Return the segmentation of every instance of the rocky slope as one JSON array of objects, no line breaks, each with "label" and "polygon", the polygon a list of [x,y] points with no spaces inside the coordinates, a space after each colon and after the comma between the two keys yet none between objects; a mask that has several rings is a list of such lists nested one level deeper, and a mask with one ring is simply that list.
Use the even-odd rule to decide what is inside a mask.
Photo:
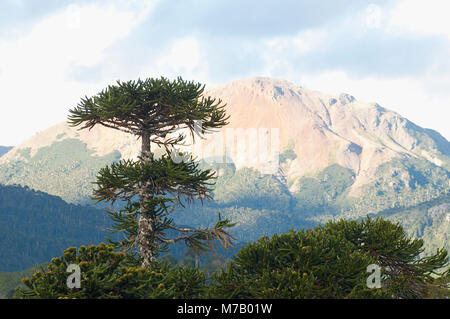
[{"label": "rocky slope", "polygon": [[413,157],[423,159],[448,170],[450,166],[450,143],[436,132],[421,128],[394,112],[388,110],[375,103],[364,103],[347,94],[332,96],[302,88],[285,81],[262,78],[255,78],[233,82],[211,90],[207,93],[221,98],[228,103],[231,120],[229,127],[245,128],[254,127],[279,128],[280,142],[280,150],[292,149],[297,156],[284,168],[289,181],[321,170],[333,164],[338,164],[355,172],[355,179],[351,194],[357,195],[362,186],[371,182],[377,168],[382,164],[392,160]]}]

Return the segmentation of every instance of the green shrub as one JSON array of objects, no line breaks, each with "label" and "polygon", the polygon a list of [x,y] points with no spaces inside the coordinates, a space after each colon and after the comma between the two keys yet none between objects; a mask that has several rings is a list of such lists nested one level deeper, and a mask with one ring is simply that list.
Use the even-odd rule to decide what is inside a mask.
[{"label": "green shrub", "polygon": [[[22,282],[27,288],[18,288],[15,298],[52,299],[115,299],[130,298],[134,299],[147,298],[162,298],[166,299],[179,298],[197,298],[203,295],[204,289],[205,277],[203,273],[195,269],[186,267],[171,266],[167,263],[160,262],[153,265],[151,269],[145,269],[135,266],[127,255],[114,252],[113,248],[104,244],[96,246],[92,245],[88,247],[82,246],[78,249],[72,247],[64,251],[63,256],[53,259],[45,270],[36,271],[31,278],[23,278]],[[79,266],[81,270],[81,288],[67,288],[67,279],[70,274],[66,270],[71,263]]]},{"label": "green shrub", "polygon": [[[226,269],[215,275],[215,283],[211,290],[211,296],[219,298],[308,298],[423,298],[427,296],[430,283],[434,283],[439,270],[448,265],[447,251],[443,250],[432,256],[420,259],[418,257],[422,250],[423,241],[407,238],[402,228],[397,224],[381,219],[369,219],[362,221],[346,221],[330,222],[323,226],[311,230],[291,231],[287,234],[275,235],[271,238],[263,237],[257,242],[249,244],[238,252]],[[381,267],[382,288],[370,290],[367,285],[367,267],[373,263]]]}]

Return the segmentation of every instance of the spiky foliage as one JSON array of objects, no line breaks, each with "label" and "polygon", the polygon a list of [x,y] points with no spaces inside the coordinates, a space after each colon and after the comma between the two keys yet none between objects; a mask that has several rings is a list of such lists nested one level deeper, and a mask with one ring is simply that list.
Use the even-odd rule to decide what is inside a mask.
[{"label": "spiky foliage", "polygon": [[[212,296],[222,298],[412,298],[426,297],[430,283],[436,285],[439,272],[449,264],[445,251],[439,251],[436,255],[426,258],[418,259],[422,242],[406,238],[401,227],[388,221],[380,219],[374,220],[368,219],[364,221],[346,221],[330,222],[324,226],[310,230],[292,231],[286,234],[275,235],[271,238],[263,237],[257,242],[250,244],[239,251],[227,268],[216,275],[216,282],[211,291]],[[382,287],[378,289],[370,289],[367,285],[367,266],[374,264],[381,266],[381,279]],[[441,277],[446,278],[448,273]],[[435,277],[430,277],[433,272]]]},{"label": "spiky foliage", "polygon": [[350,242],[345,242],[341,236],[331,236],[321,229],[317,229],[313,231],[292,231],[285,234],[263,237],[258,241],[242,248],[229,264],[226,270],[222,270],[215,277],[216,282],[211,291],[211,296],[217,298],[262,299],[304,299],[327,298],[377,298],[387,297],[385,293],[375,290],[371,290],[366,287],[366,267],[376,261],[371,257],[359,252],[355,252]]},{"label": "spiky foliage", "polygon": [[166,136],[177,131],[181,127],[188,128],[192,134],[195,130],[195,121],[202,121],[202,134],[215,128],[221,127],[227,124],[226,112],[221,100],[203,96],[205,86],[198,83],[184,81],[180,76],[175,82],[162,77],[158,79],[150,78],[144,80],[130,81],[125,82],[117,81],[117,85],[111,85],[93,97],[84,97],[75,109],[70,110],[69,123],[74,126],[91,129],[98,124],[142,137],[149,134],[151,142],[163,145],[180,142],[175,139],[166,140]]},{"label": "spiky foliage", "polygon": [[450,269],[448,269],[443,275],[438,277],[439,278],[435,278],[433,282],[428,284],[427,294],[426,292],[425,298],[430,299],[450,299]]},{"label": "spiky foliage", "polygon": [[[127,203],[124,210],[109,212],[115,223],[115,230],[124,233],[126,237],[123,241],[111,242],[117,247],[132,252],[137,245],[142,267],[146,267],[155,262],[157,254],[169,244],[183,240],[187,245],[198,249],[202,249],[216,239],[225,243],[225,248],[232,238],[224,229],[232,226],[231,221],[221,220],[211,229],[177,228],[169,216],[177,204],[181,204],[185,201],[191,202],[195,199],[205,200],[210,198],[213,174],[211,170],[200,170],[192,157],[188,160],[174,162],[170,155],[175,146],[185,141],[186,136],[182,134],[175,134],[178,129],[187,129],[194,139],[196,135],[201,138],[207,133],[227,124],[227,117],[221,100],[203,96],[204,86],[198,83],[184,81],[180,78],[172,82],[163,77],[159,79],[151,79],[123,82],[118,81],[116,85],[111,85],[93,97],[84,97],[75,109],[70,110],[69,123],[73,126],[81,126],[81,129],[90,129],[97,125],[101,125],[135,135],[142,140],[141,155],[138,161],[127,160],[107,166],[98,173],[94,198],[99,202],[108,202],[113,204],[117,199]],[[151,143],[164,147],[168,154],[156,160],[151,151]],[[178,237],[167,238],[169,228],[174,233],[182,234]]]},{"label": "spiky foliage", "polygon": [[[23,278],[22,282],[25,284],[26,288],[18,288],[14,298],[31,299],[120,299],[161,298],[167,299],[177,298],[186,299],[199,298],[204,295],[205,285],[205,275],[196,269],[176,266],[171,266],[167,263],[156,262],[151,269],[143,269],[129,264],[126,254],[114,252],[113,247],[102,244],[98,246],[81,246],[78,250],[73,247],[64,251],[63,256],[53,259],[47,267],[37,271],[29,278]],[[79,265],[81,272],[81,281],[80,288],[67,288],[67,279],[70,274],[66,270],[70,264]]]},{"label": "spiky foliage", "polygon": [[[96,184],[98,185],[92,198],[98,201],[107,201],[113,203],[117,200],[127,202],[125,208],[119,211],[109,210],[109,214],[115,224],[112,232],[122,231],[127,235],[120,241],[109,241],[116,247],[133,254],[133,250],[136,246],[139,231],[138,216],[143,213],[151,214],[153,218],[153,250],[156,256],[158,252],[165,251],[168,245],[183,240],[187,245],[195,250],[204,250],[214,247],[214,240],[222,241],[226,249],[233,237],[222,229],[235,225],[226,220],[220,219],[212,229],[201,229],[181,228],[176,226],[173,219],[169,216],[175,207],[183,206],[187,202],[191,202],[195,199],[205,200],[211,198],[210,193],[212,184],[213,173],[209,170],[202,171],[198,169],[198,164],[194,161],[174,163],[168,154],[148,162],[127,160],[112,164],[100,170]],[[147,189],[153,196],[143,203],[132,201],[140,195],[142,185],[149,180],[153,181]],[[169,233],[175,232],[183,234],[175,238],[169,238]]]},{"label": "spiky foliage", "polygon": [[[420,258],[419,256],[423,251],[424,243],[422,239],[415,239],[409,238],[401,225],[381,218],[366,218],[365,220],[359,221],[347,221],[343,220],[336,222],[329,222],[326,226],[327,231],[333,234],[339,234],[343,235],[345,239],[351,243],[357,251],[363,252],[375,258],[377,263],[384,271],[383,282],[385,287],[395,298],[424,298],[428,293],[430,287],[435,287],[440,281],[435,279],[448,277],[448,272],[443,274],[448,266],[448,252],[444,249],[438,249],[434,255]],[[444,290],[448,288],[443,286]]]}]

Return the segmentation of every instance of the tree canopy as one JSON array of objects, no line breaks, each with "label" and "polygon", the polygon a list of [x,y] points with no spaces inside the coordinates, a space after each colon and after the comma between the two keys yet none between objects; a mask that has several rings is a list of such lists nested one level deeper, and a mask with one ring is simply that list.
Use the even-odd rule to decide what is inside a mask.
[{"label": "tree canopy", "polygon": [[[362,221],[345,221],[329,222],[324,226],[313,229],[294,231],[269,238],[265,237],[254,243],[250,243],[239,251],[227,267],[215,276],[216,284],[212,290],[212,296],[222,298],[338,298],[423,298],[430,294],[430,287],[448,289],[448,258],[446,250],[438,250],[435,255],[419,258],[423,244],[422,240],[408,238],[401,226],[386,220],[369,218]],[[368,265],[378,265],[380,269],[381,288],[375,290],[367,286]]]},{"label": "tree canopy", "polygon": [[186,81],[179,77],[174,82],[163,77],[159,78],[150,78],[143,80],[121,82],[117,80],[117,85],[110,85],[99,93],[91,97],[83,97],[77,107],[70,110],[69,123],[74,126],[91,129],[97,124],[140,136],[150,134],[152,143],[161,144],[175,143],[176,139],[167,141],[166,136],[182,128],[187,128],[193,133],[195,129],[195,121],[201,121],[202,134],[225,125],[228,118],[226,115],[225,106],[220,99],[203,96],[205,86],[191,81]]},{"label": "tree canopy", "polygon": [[[125,254],[115,252],[112,246],[101,244],[97,246],[81,246],[78,250],[74,247],[66,249],[61,257],[53,258],[48,266],[35,272],[30,278],[23,278],[24,288],[19,288],[15,294],[15,298],[30,299],[139,299],[144,298],[157,299],[162,298],[166,299],[179,298],[198,298],[204,294],[205,288],[205,275],[197,269],[185,267],[172,267],[168,263],[160,262],[154,264],[151,270],[133,266]],[[69,275],[67,271],[69,265],[78,265],[81,270],[81,282],[79,288],[69,288],[66,283]]]}]

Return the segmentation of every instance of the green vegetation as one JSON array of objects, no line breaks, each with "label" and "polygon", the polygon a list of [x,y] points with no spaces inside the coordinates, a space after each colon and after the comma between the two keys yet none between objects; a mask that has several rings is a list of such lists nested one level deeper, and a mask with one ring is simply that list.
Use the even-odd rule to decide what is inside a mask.
[{"label": "green vegetation", "polygon": [[315,213],[319,210],[325,211],[330,207],[336,206],[338,198],[353,184],[355,176],[353,171],[336,164],[333,164],[317,174],[315,177],[303,177],[298,182],[298,191],[294,195],[296,202],[296,210],[305,211],[312,211]]},{"label": "green vegetation", "polygon": [[93,156],[94,151],[87,149],[85,144],[76,139],[66,139],[55,143],[50,146],[44,147],[39,149],[36,154],[30,157],[30,149],[18,151],[23,156],[23,160],[7,163],[0,166],[0,183],[7,185],[11,185],[15,184],[25,186],[60,197],[70,203],[88,203],[93,189],[93,182],[99,169],[104,166],[120,159],[121,155],[116,151],[104,157]]},{"label": "green vegetation", "polygon": [[[101,244],[97,246],[81,246],[78,250],[73,247],[64,251],[63,256],[57,258],[53,258],[47,268],[42,271],[36,271],[30,278],[26,277],[22,280],[25,288],[20,287],[17,291],[16,297],[26,299],[121,299],[160,298],[170,299],[175,298],[199,298],[204,292],[205,277],[203,273],[194,268],[175,266],[175,267],[163,262],[156,262],[151,269],[145,269],[132,265],[126,255],[122,253],[116,253],[111,246]],[[67,269],[70,264],[79,265],[81,272],[81,287],[72,289],[68,287],[66,283],[68,276]]]},{"label": "green vegetation", "polygon": [[448,207],[450,191],[449,179],[450,173],[446,170],[422,159],[410,157],[411,158],[399,159],[382,164],[375,173],[376,182],[363,187],[361,196],[357,198],[351,198],[347,196],[347,190],[353,183],[353,172],[337,165],[331,166],[312,177],[299,179],[299,189],[294,195],[297,201],[294,211],[301,212],[308,220],[322,223],[328,220],[337,218],[358,219],[370,214],[372,216],[382,216],[396,222],[400,222],[410,236],[424,239],[426,243],[423,255],[428,255],[435,252],[437,248],[443,246],[447,249],[450,247],[448,215],[449,211]]},{"label": "green vegetation", "polygon": [[271,238],[264,237],[239,251],[226,270],[220,272],[216,277],[217,283],[213,288],[212,295],[219,298],[230,298],[251,299],[264,298],[275,299],[279,298],[288,299],[334,298],[387,297],[384,293],[368,289],[365,284],[366,278],[365,270],[369,264],[376,263],[374,259],[365,254],[354,251],[354,247],[340,238],[333,238],[323,231],[316,230],[313,232],[309,231],[291,232],[287,234],[275,235]]},{"label": "green vegetation", "polygon": [[[355,180],[355,172],[336,164],[302,178],[286,181],[283,176],[265,175],[252,168],[236,169],[233,164],[212,164],[194,162],[193,158],[176,161],[180,154],[175,147],[184,141],[184,135],[176,135],[178,129],[184,128],[196,137],[226,125],[228,118],[221,100],[203,96],[204,86],[198,83],[161,78],[122,82],[109,86],[95,96],[83,98],[70,112],[69,123],[87,130],[100,125],[132,134],[143,143],[138,160],[120,160],[121,154],[116,151],[101,158],[77,139],[65,139],[65,133],[56,136],[56,142],[33,153],[31,148],[17,150],[20,160],[0,165],[0,182],[11,186],[0,186],[0,270],[10,273],[0,273],[0,293],[9,298],[17,283],[17,277],[31,273],[30,269],[17,273],[11,273],[48,260],[70,246],[64,253],[23,281],[16,294],[20,298],[201,298],[205,297],[236,298],[425,298],[448,296],[449,273],[448,266],[450,193],[449,170],[450,151],[448,142],[437,134],[407,124],[411,134],[417,136],[422,149],[439,152],[440,167],[421,157],[405,155],[380,165],[374,173],[374,182],[364,186],[358,198],[349,197],[350,189]],[[82,288],[70,290],[65,284],[68,264],[78,264],[82,270]],[[382,266],[382,289],[368,289],[366,267],[372,264]],[[111,206],[107,214],[94,209],[65,203],[90,203],[89,199]],[[279,157],[284,169],[297,157],[291,144]],[[226,256],[210,258],[201,253],[208,251],[217,252],[216,242],[229,249]],[[107,225],[117,234],[108,241],[109,245],[90,246],[104,240]],[[327,222],[325,226],[299,231],[291,229],[310,228],[337,218],[353,219]],[[152,152],[151,145],[156,145],[166,152],[160,156]],[[391,219],[363,219],[366,215]],[[225,266],[225,259],[235,253],[233,259]],[[0,157],[8,149],[0,147]],[[161,254],[170,247],[170,254]]]},{"label": "green vegetation", "polygon": [[293,149],[288,149],[284,151],[284,152],[280,154],[279,158],[279,162],[283,164],[284,163],[285,163],[289,160],[293,160],[297,158],[297,156],[294,151]]},{"label": "green vegetation", "polygon": [[435,200],[419,204],[419,205],[407,208],[396,208],[387,210],[379,213],[378,215],[389,219],[395,222],[401,223],[408,235],[414,238],[421,238],[425,241],[424,248],[425,248],[424,255],[434,252],[440,247],[444,246],[450,252],[450,196],[444,196]]},{"label": "green vegetation", "polygon": [[[440,279],[443,283],[438,289],[448,289],[448,271],[442,275],[442,270],[448,269],[447,251],[441,250],[432,256],[419,259],[423,244],[423,240],[409,239],[400,225],[381,219],[368,219],[361,221],[346,221],[330,222],[313,230],[292,231],[286,234],[275,235],[271,238],[264,237],[240,250],[226,269],[221,271],[215,276],[216,282],[212,289],[212,296],[222,298],[348,298],[424,298],[430,294],[430,285],[435,285]],[[381,266],[381,289],[369,289],[366,282],[369,275],[366,271],[371,263]]]},{"label": "green vegetation", "polygon": [[348,209],[349,216],[360,214],[364,211],[374,213],[393,208],[405,208],[413,206],[445,196],[450,193],[450,185],[448,182],[450,178],[450,172],[423,159],[415,158],[409,158],[393,160],[379,166],[375,174],[376,181],[374,185],[368,185],[363,188],[363,194],[358,200],[353,207]]},{"label": "green vegetation", "polygon": [[[408,134],[416,139],[419,143],[414,147],[420,147],[425,150],[438,155],[438,159],[442,161],[444,168],[448,171],[450,171],[450,144],[442,135],[435,131],[430,129],[425,129],[418,126],[408,121],[406,127]],[[423,154],[416,154],[420,156]],[[435,152],[438,151],[439,153]]]},{"label": "green vegetation", "polygon": [[[274,178],[250,169],[236,171],[233,164],[210,164],[202,163],[200,168],[215,170],[218,174],[213,201],[202,206],[195,203],[176,210],[172,218],[180,225],[193,225],[199,228],[213,227],[220,212],[224,219],[229,219],[237,223],[229,232],[237,239],[237,244],[241,245],[265,235],[287,232],[291,227],[299,228],[310,228],[334,218],[342,218],[357,219],[366,214],[373,216],[383,216],[401,224],[411,237],[425,239],[423,255],[428,255],[436,251],[438,247],[450,248],[448,216],[449,212],[446,203],[450,203],[450,199],[444,195],[433,200],[421,203],[403,201],[402,195],[386,197],[386,204],[381,196],[376,196],[376,188],[367,191],[366,196],[369,200],[358,203],[359,207],[347,200],[345,187],[352,184],[352,172],[337,165],[318,173],[312,180],[312,185],[316,187],[309,191],[307,187],[300,188],[293,198],[287,191],[284,185]],[[107,233],[103,229],[109,222],[105,214],[99,211],[75,205],[69,206],[56,197],[36,192],[40,196],[25,196],[22,192],[26,190],[10,188],[0,200],[0,207],[8,207],[10,223],[18,225],[14,227],[7,226],[5,209],[0,208],[2,235],[0,241],[7,243],[1,246],[3,250],[0,262],[0,271],[16,271],[44,262],[69,246],[101,242],[106,240]],[[94,186],[88,181],[83,181],[86,193]],[[184,250],[170,251],[178,258],[184,255]],[[41,179],[46,183],[56,183],[60,176],[54,179]],[[379,208],[372,208],[371,197],[375,197]],[[57,210],[54,216],[41,209],[51,207],[50,212]],[[64,191],[72,193],[73,185],[68,184]],[[432,213],[434,207],[440,206],[441,213]],[[30,231],[32,223],[42,226]],[[394,207],[396,202],[401,202],[406,207]],[[60,230],[67,228],[68,224],[72,224],[68,232]],[[28,222],[29,216],[32,211],[34,219]],[[413,196],[420,187],[411,191]],[[51,203],[40,203],[40,199]],[[416,170],[424,171],[416,166]],[[26,233],[19,229],[27,229]]]},{"label": "green vegetation", "polygon": [[20,286],[25,289],[25,287],[22,283],[22,278],[31,276],[34,272],[40,269],[45,268],[45,264],[33,266],[25,270],[16,272],[0,272],[0,299],[8,299],[12,298],[17,288]]},{"label": "green vegetation", "polygon": [[[445,168],[439,167],[423,159],[412,157],[407,157],[382,164],[374,174],[375,183],[364,186],[360,198],[348,197],[348,190],[353,184],[354,172],[336,164],[332,165],[313,175],[293,181],[296,191],[291,193],[285,184],[273,176],[263,175],[254,169],[246,168],[237,170],[233,164],[214,164],[200,163],[199,169],[216,171],[218,176],[212,195],[214,199],[203,207],[195,203],[184,208],[177,207],[174,217],[176,223],[201,228],[213,226],[219,214],[238,223],[230,232],[241,244],[263,236],[287,231],[291,227],[311,227],[335,218],[358,219],[367,215],[382,216],[401,223],[410,236],[425,239],[425,254],[430,254],[443,244],[447,249],[450,245],[447,216],[448,212],[434,215],[428,212],[433,202],[440,201],[440,206],[449,202],[450,186],[448,182],[450,174]],[[21,150],[22,160],[0,165],[0,183],[26,185],[59,196],[68,202],[85,204],[91,202],[89,198],[92,194],[97,171],[106,165],[118,162],[120,154],[115,152],[103,157],[93,156],[93,151],[87,150],[85,144],[75,139],[65,139],[40,149],[33,156],[29,149]],[[18,270],[46,260],[49,256],[45,254],[36,259],[27,259],[31,255],[20,250],[8,249],[8,257],[3,259],[0,269]],[[5,227],[1,240],[16,240],[15,247],[22,247],[24,241],[32,243],[33,232],[18,237],[10,227]],[[281,154],[281,160],[293,159],[295,154],[289,149]],[[58,223],[53,226],[47,225],[57,236],[67,236],[56,230]],[[23,267],[1,268],[7,265],[18,265],[20,260],[25,260]],[[91,221],[92,229],[105,224],[103,219],[100,224]],[[79,244],[89,242],[89,236],[79,240]],[[105,240],[104,236],[99,236],[95,244]],[[52,238],[44,239],[42,243],[53,242]],[[59,246],[55,253],[66,247]],[[445,143],[441,144],[444,153]],[[63,239],[57,237],[57,242]]]},{"label": "green vegetation", "polygon": [[[230,260],[230,258],[222,254],[212,254],[206,251],[201,251],[190,248],[184,251],[183,257],[177,257],[172,254],[165,254],[161,256],[160,260],[166,262],[167,262],[173,266],[187,267],[192,268],[197,268],[205,273],[206,279],[207,282],[211,282],[213,274],[218,271],[225,268],[227,264]],[[235,249],[236,252],[239,251]]]},{"label": "green vegetation", "polygon": [[[419,258],[423,244],[423,240],[409,239],[401,226],[386,220],[368,218],[362,221],[345,221],[329,222],[324,226],[276,235],[270,238],[265,236],[241,249],[227,265],[224,259],[210,257],[196,269],[198,250],[189,250],[183,260],[178,260],[168,255],[152,264],[151,268],[140,268],[138,259],[134,260],[122,253],[114,252],[113,247],[104,245],[66,249],[62,257],[52,259],[49,266],[22,280],[24,285],[17,290],[16,298],[182,298],[297,298],[442,298],[448,296],[449,286],[449,262],[446,250],[439,250],[434,256]],[[81,273],[81,287],[69,289],[66,283],[68,277],[67,268],[70,264],[80,265]],[[381,288],[371,288],[366,285],[369,274],[366,267],[374,264],[381,266],[380,280]]]},{"label": "green vegetation", "polygon": [[105,213],[93,208],[69,204],[57,197],[17,186],[0,186],[0,271],[16,271],[25,269],[33,265],[42,263],[59,254],[64,249],[70,246],[102,242],[107,234],[104,228],[110,226],[110,222]]},{"label": "green vegetation", "polygon": [[286,186],[281,183],[274,177],[270,175],[263,175],[257,170],[250,168],[243,168],[232,173],[229,170],[228,173],[221,176],[214,191],[214,199],[216,203],[220,205],[231,206],[247,207],[255,209],[260,209],[284,211],[289,211],[291,204],[291,196]]},{"label": "green vegetation", "polygon": [[174,213],[174,217],[179,224],[191,223],[197,225],[201,228],[213,225],[220,211],[222,218],[231,220],[237,224],[229,232],[236,238],[236,244],[246,243],[264,235],[278,233],[287,232],[291,227],[300,228],[307,228],[317,226],[317,222],[306,219],[300,214],[285,212],[281,212],[276,210],[254,209],[246,207],[226,206],[206,206],[202,207],[196,205],[192,206],[188,206],[184,209]]}]

